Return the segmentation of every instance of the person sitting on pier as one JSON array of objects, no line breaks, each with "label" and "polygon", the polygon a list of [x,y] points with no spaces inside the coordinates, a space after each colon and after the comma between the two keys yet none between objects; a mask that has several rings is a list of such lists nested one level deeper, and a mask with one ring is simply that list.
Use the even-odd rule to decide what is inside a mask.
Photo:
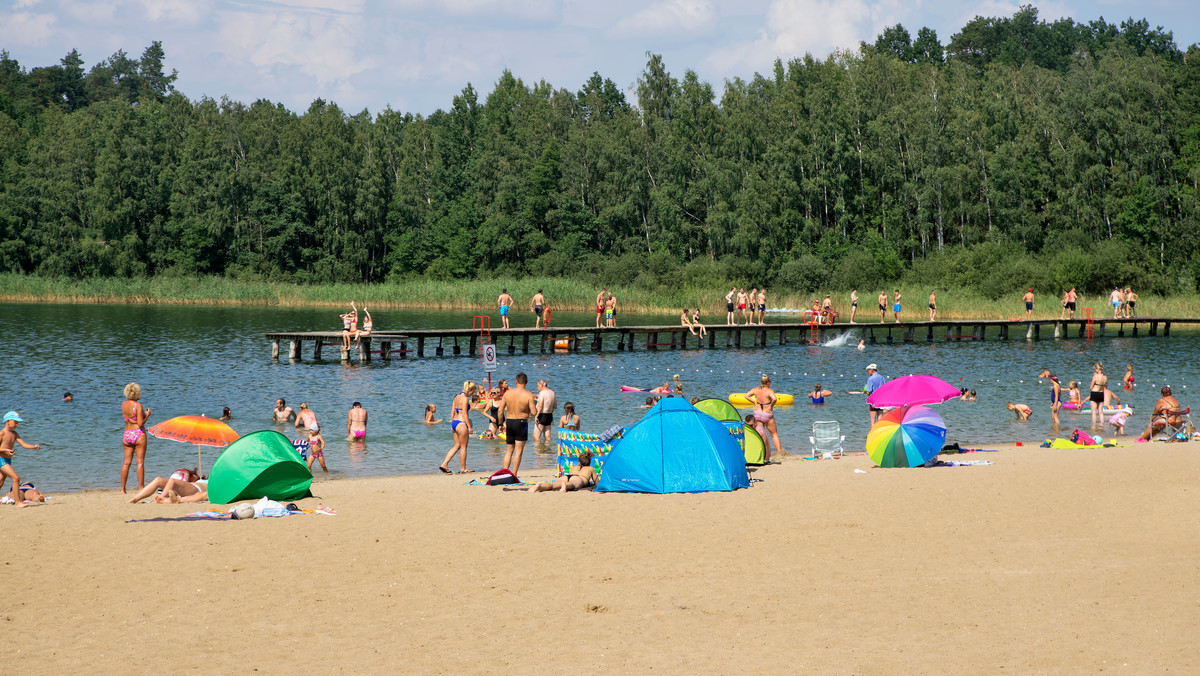
[{"label": "person sitting on pier", "polygon": [[681,326],[689,328],[689,330],[692,335],[696,335],[695,329],[691,322],[690,317],[689,310],[686,308],[684,308],[680,316]]},{"label": "person sitting on pier", "polygon": [[691,323],[694,328],[698,329],[698,334],[701,338],[707,335],[707,331],[705,325],[700,322],[700,310],[698,307],[692,314]]},{"label": "person sitting on pier", "polygon": [[1153,435],[1165,429],[1168,424],[1179,425],[1182,421],[1182,416],[1181,406],[1178,399],[1174,397],[1170,386],[1164,386],[1160,392],[1162,396],[1155,403],[1149,426],[1138,438],[1138,442],[1148,442]]},{"label": "person sitting on pier", "polygon": [[361,342],[362,338],[369,338],[372,332],[373,326],[373,320],[364,303],[363,311],[365,315],[365,319],[363,320],[361,329],[356,332],[355,341],[361,351]]},{"label": "person sitting on pier", "polygon": [[1028,406],[1024,404],[1015,404],[1012,402],[1007,402],[1006,407],[1009,411],[1014,411],[1018,420],[1027,421],[1032,413],[1032,409]]},{"label": "person sitting on pier", "polygon": [[343,350],[349,350],[351,346],[351,340],[356,333],[357,327],[357,309],[352,301],[352,311],[341,315],[340,316],[343,322],[342,340]]}]

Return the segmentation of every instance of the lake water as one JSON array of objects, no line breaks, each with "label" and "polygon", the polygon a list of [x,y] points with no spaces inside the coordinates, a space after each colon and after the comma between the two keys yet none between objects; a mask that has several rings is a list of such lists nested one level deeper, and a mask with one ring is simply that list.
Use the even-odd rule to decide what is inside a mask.
[{"label": "lake water", "polygon": [[[25,420],[18,429],[28,442],[42,444],[42,450],[18,450],[16,465],[21,475],[52,491],[115,487],[119,485],[122,388],[133,380],[143,387],[143,403],[153,410],[150,425],[184,413],[219,417],[223,406],[233,409],[232,427],[240,433],[273,428],[298,438],[293,426],[271,425],[270,410],[281,395],[295,408],[304,400],[317,413],[328,443],[326,458],[333,477],[352,477],[432,472],[452,444],[448,424],[427,427],[419,423],[426,403],[436,403],[443,418],[463,380],[487,380],[477,359],[457,357],[378,361],[366,366],[339,363],[337,348],[326,348],[327,360],[314,362],[307,344],[303,362],[272,361],[264,332],[338,329],[336,310],[166,306],[3,304],[0,310],[0,370],[4,375],[0,410],[17,409]],[[642,414],[645,395],[620,393],[619,385],[651,387],[680,373],[687,395],[723,397],[755,387],[761,373],[771,374],[777,391],[794,393],[799,401],[818,382],[835,393],[821,408],[805,404],[778,408],[777,419],[786,450],[807,452],[813,420],[840,420],[849,449],[861,450],[869,425],[863,396],[845,393],[862,388],[867,363],[876,362],[886,378],[925,372],[978,391],[978,402],[951,401],[936,407],[948,423],[948,440],[983,446],[992,442],[1039,439],[1057,434],[1049,422],[1049,386],[1036,378],[1042,367],[1086,384],[1094,361],[1103,361],[1119,395],[1137,408],[1126,434],[1141,432],[1161,384],[1171,384],[1184,405],[1193,404],[1187,388],[1197,383],[1193,360],[1200,338],[1177,331],[1170,338],[1120,338],[877,345],[858,352],[855,339],[817,347],[792,346],[734,350],[643,351],[510,356],[502,352],[496,380],[525,371],[532,382],[546,377],[562,402],[574,401],[585,431],[601,431],[614,424],[632,425]],[[470,327],[472,312],[388,311],[373,313],[377,329]],[[146,480],[195,463],[197,447],[151,438],[147,455]],[[349,444],[342,435],[351,402],[359,400],[371,415],[366,444]],[[471,440],[468,465],[478,471],[499,468],[504,448],[499,442]],[[554,463],[553,448],[527,449],[522,467],[548,467]],[[1004,407],[1008,400],[1030,404],[1036,412],[1030,422],[1018,423]],[[1091,423],[1087,415],[1063,411],[1061,435]],[[556,326],[592,325],[594,314],[555,314]],[[1120,392],[1119,382],[1127,362],[1133,362],[1138,385],[1132,393]],[[677,324],[676,317],[625,315],[627,324]],[[210,467],[218,449],[205,449],[205,468]],[[532,324],[522,313],[513,319],[513,326]],[[74,403],[61,403],[64,390],[74,393]],[[478,431],[484,419],[476,413],[472,419]]]}]

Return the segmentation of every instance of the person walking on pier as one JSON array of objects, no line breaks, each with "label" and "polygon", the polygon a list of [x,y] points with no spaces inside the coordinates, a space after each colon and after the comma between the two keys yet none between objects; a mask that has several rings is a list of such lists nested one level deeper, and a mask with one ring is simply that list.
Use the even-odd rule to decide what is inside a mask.
[{"label": "person walking on pier", "polygon": [[528,419],[537,415],[535,396],[526,389],[527,377],[523,372],[516,375],[515,386],[505,393],[502,400],[502,408],[505,420],[506,446],[503,468],[510,471],[517,476],[524,448],[528,439]]},{"label": "person walking on pier", "polygon": [[1078,295],[1075,287],[1072,287],[1067,293],[1066,303],[1067,317],[1069,319],[1073,319],[1075,315]]},{"label": "person walking on pier", "polygon": [[858,295],[856,289],[852,289],[850,297],[851,301],[851,309],[850,322],[851,324],[855,323],[854,320],[857,311],[858,301]]},{"label": "person walking on pier", "polygon": [[1125,295],[1125,317],[1130,318],[1134,317],[1136,303],[1138,296],[1127,286],[1124,291]]},{"label": "person walking on pier", "polygon": [[360,402],[355,401],[348,413],[347,428],[347,441],[364,441],[366,433],[366,426],[368,418],[367,410],[363,409]]},{"label": "person walking on pier", "polygon": [[931,291],[929,298],[928,309],[929,307],[929,321],[931,322],[935,321],[936,313],[936,306],[935,291]]},{"label": "person walking on pier", "polygon": [[1028,288],[1027,292],[1023,295],[1023,300],[1025,304],[1026,312],[1026,318],[1027,320],[1031,319],[1034,306],[1035,296],[1032,288]]},{"label": "person walking on pier", "polygon": [[533,297],[531,301],[531,309],[535,315],[535,329],[540,328],[543,317],[543,313],[545,305],[545,301],[542,289],[538,289],[537,293]]},{"label": "person walking on pier", "polygon": [[510,328],[509,321],[509,309],[513,303],[513,299],[508,293],[506,288],[502,288],[502,291],[497,300],[503,328],[506,329]]},{"label": "person walking on pier", "polygon": [[727,325],[732,325],[735,321],[735,302],[734,298],[737,292],[737,287],[733,286],[728,294],[725,295],[727,314]]},{"label": "person walking on pier", "polygon": [[[879,375],[876,364],[871,362],[866,369],[869,375],[864,387],[864,392],[868,396],[880,387],[886,382],[883,376]],[[870,423],[872,427],[876,422],[877,418],[881,412],[881,409],[868,404]]]},{"label": "person walking on pier", "polygon": [[881,316],[880,322],[884,324],[886,317],[886,310],[887,296],[886,291],[881,291],[878,296],[877,300],[878,302],[878,306]]}]

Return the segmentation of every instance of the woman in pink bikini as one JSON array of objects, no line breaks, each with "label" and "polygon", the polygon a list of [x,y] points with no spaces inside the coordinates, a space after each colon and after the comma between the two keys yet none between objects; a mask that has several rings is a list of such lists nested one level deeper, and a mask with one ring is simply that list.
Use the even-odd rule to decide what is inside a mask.
[{"label": "woman in pink bikini", "polygon": [[[747,392],[745,397],[754,403],[753,415],[755,420],[763,424],[770,435],[771,440],[777,453],[783,451],[778,434],[773,410],[776,400],[775,391],[770,387],[771,383],[769,376],[762,375],[759,386]],[[768,443],[765,450],[767,462],[769,462],[772,452]]]},{"label": "woman in pink bikini", "polygon": [[140,402],[141,388],[137,383],[128,383],[124,389],[125,400],[122,405],[122,413],[124,422],[123,443],[124,458],[121,473],[121,491],[125,494],[128,474],[136,452],[136,470],[139,490],[144,488],[144,464],[147,442],[145,424],[152,410],[143,407]]}]

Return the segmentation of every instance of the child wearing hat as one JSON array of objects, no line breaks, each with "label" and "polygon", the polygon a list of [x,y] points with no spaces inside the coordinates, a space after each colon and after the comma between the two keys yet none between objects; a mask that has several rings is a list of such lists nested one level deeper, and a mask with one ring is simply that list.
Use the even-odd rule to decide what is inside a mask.
[{"label": "child wearing hat", "polygon": [[4,484],[6,480],[11,479],[13,484],[10,494],[11,499],[16,506],[21,507],[25,506],[21,493],[21,484],[19,476],[12,465],[16,444],[20,444],[23,448],[35,450],[40,449],[40,445],[30,444],[23,440],[16,430],[19,423],[24,421],[16,411],[8,411],[3,418],[4,427],[0,431],[0,489]]},{"label": "child wearing hat", "polygon": [[323,472],[328,472],[324,459],[323,450],[325,442],[320,432],[319,426],[316,422],[312,422],[307,426],[308,432],[309,449],[308,462],[308,467],[311,473],[314,460],[319,460]]}]

